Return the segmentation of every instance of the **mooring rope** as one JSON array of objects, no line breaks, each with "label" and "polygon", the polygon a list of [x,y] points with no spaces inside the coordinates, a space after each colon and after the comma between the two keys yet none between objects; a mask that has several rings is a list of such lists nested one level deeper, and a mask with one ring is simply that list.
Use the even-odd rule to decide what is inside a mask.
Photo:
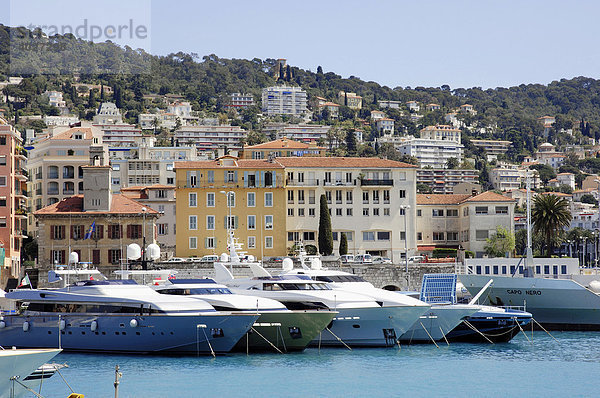
[{"label": "mooring rope", "polygon": [[326,327],[326,331],[327,330],[341,343],[347,348],[351,351],[353,349],[347,345],[343,340],[333,333],[329,327]]},{"label": "mooring rope", "polygon": [[278,352],[281,354],[283,354],[283,352],[273,344],[266,338],[253,327],[250,329],[256,333],[270,345]]},{"label": "mooring rope", "polygon": [[437,348],[441,348],[439,346],[428,331],[425,327],[421,321],[420,323],[422,327],[425,331],[431,340],[435,345]]},{"label": "mooring rope", "polygon": [[492,340],[491,340],[484,334],[480,331],[467,320],[466,319],[462,321],[470,328],[479,334],[486,339],[489,343],[494,344]]}]

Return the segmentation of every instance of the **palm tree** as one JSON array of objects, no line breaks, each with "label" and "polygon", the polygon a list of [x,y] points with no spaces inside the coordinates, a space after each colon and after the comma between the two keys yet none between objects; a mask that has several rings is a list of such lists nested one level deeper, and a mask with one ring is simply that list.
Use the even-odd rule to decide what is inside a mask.
[{"label": "palm tree", "polygon": [[546,256],[549,257],[551,256],[554,244],[558,237],[565,228],[569,227],[572,217],[569,208],[568,201],[553,194],[546,195],[540,194],[534,198],[534,206],[532,210],[532,221],[534,225],[534,233],[539,233],[546,238]]}]

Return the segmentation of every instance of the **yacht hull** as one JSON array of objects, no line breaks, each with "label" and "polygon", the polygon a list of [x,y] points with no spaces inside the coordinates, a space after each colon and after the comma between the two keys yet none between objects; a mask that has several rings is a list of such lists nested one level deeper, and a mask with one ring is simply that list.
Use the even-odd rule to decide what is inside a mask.
[{"label": "yacht hull", "polygon": [[324,330],[312,341],[311,345],[332,346],[343,346],[336,336],[347,345],[353,347],[387,347],[396,345],[399,336],[409,329],[416,319],[427,310],[429,306],[399,306],[395,307],[379,307],[344,309],[336,309],[339,313],[333,320],[329,328]]},{"label": "yacht hull", "polygon": [[57,355],[62,351],[58,349],[42,349],[12,350],[9,349],[0,351],[0,398],[17,397],[24,395],[27,391],[21,386],[11,380],[11,378],[16,376],[22,383],[27,376],[36,371],[37,368]]},{"label": "yacht hull", "polygon": [[477,331],[474,330],[463,321],[445,336],[447,340],[453,342],[459,342],[482,343],[490,342],[497,343],[508,342],[526,326],[530,323],[532,318],[531,314],[523,311],[514,310],[498,311],[499,310],[490,311],[482,310],[468,317],[467,320]]},{"label": "yacht hull", "polygon": [[229,352],[240,339],[250,328],[257,318],[259,314],[224,314],[127,316],[115,315],[66,315],[61,315],[61,323],[57,315],[39,315],[33,316],[17,315],[4,317],[5,327],[0,330],[0,345],[24,348],[37,347],[47,348],[60,347],[66,351],[126,353],[185,354],[209,354],[213,351],[220,354]]},{"label": "yacht hull", "polygon": [[266,312],[262,313],[251,329],[234,347],[234,351],[243,352],[251,352],[264,351],[271,352],[276,351],[274,347],[283,352],[302,351],[332,320],[338,313],[325,311],[286,311],[284,312]]},{"label": "yacht hull", "polygon": [[444,336],[462,322],[462,320],[478,311],[478,307],[456,304],[458,305],[434,305],[413,324],[400,338],[400,342],[409,344],[414,343],[430,343],[434,341],[444,340]]},{"label": "yacht hull", "polygon": [[495,305],[524,307],[526,311],[531,313],[534,319],[549,330],[600,330],[600,296],[574,281],[569,279],[557,279],[485,276],[481,275],[460,275],[460,279],[469,292],[474,295],[492,278],[494,282],[488,289],[485,295],[486,302]]}]

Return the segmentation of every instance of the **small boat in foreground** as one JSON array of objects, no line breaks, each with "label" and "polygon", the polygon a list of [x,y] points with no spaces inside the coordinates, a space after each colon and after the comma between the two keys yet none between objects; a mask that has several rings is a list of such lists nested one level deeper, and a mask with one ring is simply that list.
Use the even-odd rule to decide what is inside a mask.
[{"label": "small boat in foreground", "polygon": [[29,376],[36,373],[40,367],[60,353],[61,349],[0,349],[0,398],[9,398],[22,396],[28,392],[20,383],[24,384],[30,388],[40,384],[37,377],[38,383],[34,383],[32,379],[26,380]]}]

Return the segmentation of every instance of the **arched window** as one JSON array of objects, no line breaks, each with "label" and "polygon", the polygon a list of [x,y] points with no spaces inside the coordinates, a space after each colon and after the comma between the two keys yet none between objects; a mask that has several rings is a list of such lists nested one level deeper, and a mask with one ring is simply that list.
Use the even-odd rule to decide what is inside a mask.
[{"label": "arched window", "polygon": [[59,187],[58,182],[49,182],[47,186],[47,194],[52,195],[60,194],[59,193]]},{"label": "arched window", "polygon": [[74,178],[74,167],[72,166],[63,166],[63,178],[67,179],[71,179]]},{"label": "arched window", "polygon": [[78,169],[78,178],[83,178],[83,170],[82,166],[79,166]]},{"label": "arched window", "polygon": [[58,202],[59,201],[58,198],[53,197],[49,197],[51,198],[48,198],[48,205],[51,205]]},{"label": "arched window", "polygon": [[66,195],[73,195],[74,193],[74,183],[72,182],[64,182],[63,185],[63,194]]},{"label": "arched window", "polygon": [[49,166],[48,169],[48,178],[51,179],[55,179],[59,178],[59,174],[58,176],[59,170],[57,166]]},{"label": "arched window", "polygon": [[83,193],[84,189],[83,181],[80,181],[78,184],[78,193],[81,194]]}]

